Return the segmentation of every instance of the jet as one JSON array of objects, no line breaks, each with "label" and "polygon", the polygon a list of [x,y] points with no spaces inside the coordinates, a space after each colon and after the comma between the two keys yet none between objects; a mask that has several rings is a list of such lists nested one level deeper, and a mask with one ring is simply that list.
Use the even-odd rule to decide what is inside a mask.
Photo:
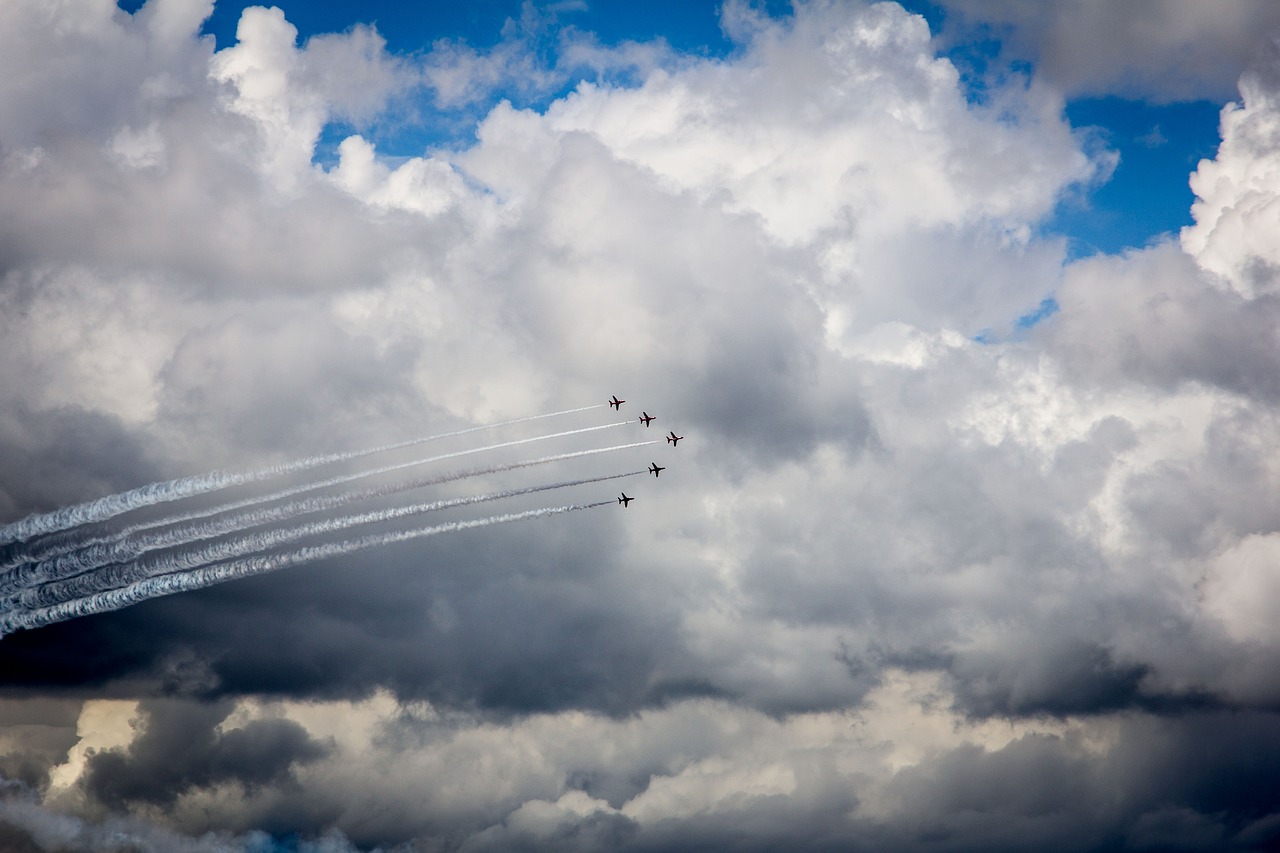
[{"label": "jet", "polygon": [[661,470],[665,470],[665,466],[657,466],[656,463],[651,463],[648,470],[653,473],[655,477],[658,477]]},{"label": "jet", "polygon": [[609,406],[613,407],[616,410],[620,409],[620,405],[627,401],[618,399],[615,394],[608,402]]},{"label": "jet", "polygon": [[648,427],[651,421],[655,419],[653,416],[648,416],[646,412],[642,412],[642,416],[639,417],[639,420],[644,423],[645,426]]},{"label": "jet", "polygon": [[618,503],[623,505],[625,509],[629,504],[629,502],[635,499],[634,497],[625,496],[625,492],[622,492],[620,497],[618,499]]},{"label": "jet", "polygon": [[672,444],[674,446],[678,446],[678,441],[684,438],[681,436],[677,436],[672,430],[666,438],[667,442]]}]

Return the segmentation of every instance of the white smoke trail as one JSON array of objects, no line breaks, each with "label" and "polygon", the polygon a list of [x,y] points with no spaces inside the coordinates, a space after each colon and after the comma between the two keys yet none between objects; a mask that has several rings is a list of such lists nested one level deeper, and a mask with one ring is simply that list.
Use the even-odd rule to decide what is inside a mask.
[{"label": "white smoke trail", "polygon": [[632,421],[621,421],[488,445],[354,472],[329,478],[325,480],[309,482],[271,493],[151,521],[136,524],[124,529],[122,533],[132,533],[153,528],[202,518],[290,497],[308,492],[345,484],[353,481],[459,457],[556,438],[629,425]]},{"label": "white smoke trail", "polygon": [[[68,553],[86,545],[109,541],[143,531],[211,516],[290,497],[307,492],[344,484],[356,480],[467,455],[561,437],[627,425],[630,421],[617,422],[504,442],[345,474],[318,481],[313,481],[264,495],[255,496],[215,506],[134,524],[112,534],[83,537],[73,536],[56,544],[53,548],[54,553]],[[22,549],[17,549],[0,568],[9,568],[31,561],[24,558]]]},{"label": "white smoke trail", "polygon": [[37,610],[0,615],[0,636],[22,629],[30,629],[74,618],[115,610],[165,595],[201,589],[222,582],[265,573],[317,560],[336,557],[367,549],[434,535],[496,524],[543,517],[561,513],[610,505],[612,501],[546,508],[467,521],[460,521],[423,528],[367,536],[341,542],[302,548],[278,554],[253,556],[179,573],[150,578],[123,587]]},{"label": "white smoke trail", "polygon": [[0,528],[0,544],[24,541],[33,537],[71,528],[87,523],[105,520],[135,509],[279,476],[284,474],[379,453],[467,433],[599,408],[603,404],[526,417],[430,436],[364,450],[309,457],[249,472],[227,472],[218,470],[204,474],[157,483],[42,514],[35,514]]},{"label": "white smoke trail", "polygon": [[293,527],[270,529],[253,534],[128,563],[107,566],[62,580],[54,581],[0,599],[0,611],[42,608],[135,583],[149,577],[181,572],[294,543],[302,539],[335,532],[357,526],[391,521],[404,517],[546,491],[629,477],[646,473],[642,470],[506,490],[473,496],[440,500],[320,520]]},{"label": "white smoke trail", "polygon": [[462,479],[653,444],[656,440],[557,454],[534,459],[451,472],[333,495],[319,496],[274,506],[256,507],[199,524],[173,527],[160,532],[127,534],[123,533],[87,540],[77,549],[68,548],[61,554],[34,561],[0,574],[0,595],[11,594],[21,589],[64,579],[107,565],[131,561],[151,551],[178,546],[292,518],[301,515],[331,510],[357,502]]}]

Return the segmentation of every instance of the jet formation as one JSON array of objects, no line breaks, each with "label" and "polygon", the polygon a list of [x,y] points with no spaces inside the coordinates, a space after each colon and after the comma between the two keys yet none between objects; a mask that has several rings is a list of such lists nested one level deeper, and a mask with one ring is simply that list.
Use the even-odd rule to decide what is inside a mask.
[{"label": "jet formation", "polygon": [[[610,407],[619,411],[621,406],[626,400],[618,398],[615,393],[606,401]],[[656,417],[649,415],[645,410],[638,419],[647,428]],[[678,446],[678,442],[684,438],[671,431],[666,439],[673,447]],[[635,497],[627,496],[624,491],[617,499],[619,504],[626,508]],[[665,466],[659,466],[652,462],[647,470],[657,478],[662,470],[666,470]]]}]

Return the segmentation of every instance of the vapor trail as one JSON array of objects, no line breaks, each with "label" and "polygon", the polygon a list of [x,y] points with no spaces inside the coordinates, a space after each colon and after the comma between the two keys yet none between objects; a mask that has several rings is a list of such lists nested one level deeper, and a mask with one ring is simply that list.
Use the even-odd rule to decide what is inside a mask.
[{"label": "vapor trail", "polygon": [[[627,425],[630,421],[610,423],[510,441],[345,474],[319,481],[313,481],[264,495],[254,496],[208,508],[199,509],[135,524],[104,537],[72,537],[59,543],[56,548],[59,553],[66,553],[95,542],[106,541],[151,529],[207,517],[290,497],[307,492],[344,484],[355,480],[462,456],[555,438]],[[29,561],[20,552],[11,555],[4,567],[9,568]]]},{"label": "vapor trail", "polygon": [[531,416],[439,434],[363,450],[309,457],[248,472],[229,472],[218,470],[204,474],[157,483],[42,514],[34,514],[0,528],[0,544],[23,541],[35,536],[68,529],[90,522],[102,521],[135,509],[266,479],[284,474],[473,432],[598,408],[605,404],[599,404],[556,412]]},{"label": "vapor trail", "polygon": [[294,543],[302,539],[335,532],[356,526],[391,521],[404,517],[546,491],[629,477],[645,473],[641,470],[494,492],[480,495],[421,503],[320,520],[293,527],[271,529],[229,540],[207,543],[202,546],[117,565],[110,565],[65,579],[51,582],[0,599],[0,612],[16,609],[36,609],[74,600],[141,581],[147,578],[192,570],[212,564]]},{"label": "vapor trail", "polygon": [[319,496],[273,506],[255,507],[200,524],[180,526],[157,532],[117,533],[82,541],[79,545],[68,544],[60,554],[43,556],[0,575],[0,594],[12,593],[21,589],[68,578],[106,565],[131,561],[151,551],[174,547],[304,515],[338,508],[357,502],[453,481],[658,443],[654,440],[557,454],[533,459],[456,471],[333,495]]},{"label": "vapor trail", "polygon": [[185,591],[197,590],[222,582],[260,574],[317,560],[340,556],[367,549],[434,535],[496,524],[548,516],[572,511],[610,505],[612,500],[539,509],[475,520],[454,522],[430,527],[367,536],[341,542],[302,548],[279,554],[254,556],[180,573],[146,579],[122,588],[36,610],[0,615],[0,636],[22,629],[30,629],[70,619],[119,609],[150,599]]}]

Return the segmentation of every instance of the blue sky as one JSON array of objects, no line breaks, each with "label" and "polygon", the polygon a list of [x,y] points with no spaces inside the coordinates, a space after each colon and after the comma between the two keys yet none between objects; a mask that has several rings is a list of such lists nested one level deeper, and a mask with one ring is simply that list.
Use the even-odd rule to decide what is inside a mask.
[{"label": "blue sky", "polygon": [[[339,32],[355,23],[375,23],[394,52],[410,52],[424,49],[439,38],[464,39],[474,47],[490,47],[500,39],[503,25],[508,18],[520,19],[522,0],[480,0],[464,3],[373,1],[356,5],[338,0],[327,0],[323,2],[285,2],[277,4],[299,29],[301,37],[320,32]],[[646,3],[606,0],[602,2],[547,2],[536,4],[542,9],[558,12],[564,23],[596,33],[606,45],[628,40],[647,40],[662,37],[679,50],[721,55],[731,47],[719,28],[718,3],[707,0],[656,0]],[[243,7],[256,4],[234,0],[218,3],[204,30],[216,36],[220,48],[234,41],[235,26]],[[781,13],[790,7],[775,0],[766,8]]]},{"label": "blue sky", "polygon": [[[1191,224],[1190,206],[1193,199],[1186,178],[1200,160],[1214,155],[1219,138],[1216,118],[1224,102],[1203,99],[1170,103],[1116,96],[1069,98],[1065,116],[1091,143],[1119,153],[1119,162],[1110,179],[1101,185],[1071,193],[1043,225],[1043,233],[1067,236],[1069,257],[1115,252],[1143,246]],[[500,40],[507,19],[520,19],[522,0],[478,0],[466,3],[372,1],[356,5],[340,0],[277,3],[305,41],[310,35],[341,32],[358,23],[374,23],[392,52],[408,54],[426,52],[435,40],[461,40],[478,49],[493,47]],[[735,47],[719,28],[719,3],[710,0],[656,0],[642,3],[625,0],[537,4],[552,13],[557,23],[595,34],[604,45],[662,38],[676,50],[709,57],[726,57]],[[386,156],[412,156],[433,145],[468,144],[473,122],[422,113],[422,123],[362,129]],[[947,45],[946,53],[965,72],[990,71],[1002,46],[989,29],[969,32],[970,39]],[[220,49],[234,43],[235,29],[242,9],[253,4],[244,0],[219,0],[203,31],[214,36]],[[948,24],[947,10],[932,2],[907,2],[902,5],[925,17],[936,34]],[[335,144],[353,130],[347,126],[329,126],[317,156],[321,162],[332,162]],[[514,92],[493,93],[515,98],[519,105],[542,105],[577,84],[573,81],[533,102],[521,104]],[[785,17],[791,11],[789,3],[771,0],[763,6],[772,16]],[[1034,74],[1034,63],[1014,63],[1014,67]],[[138,0],[121,3],[122,8],[141,6]],[[554,39],[546,39],[545,48],[554,51]]]}]

